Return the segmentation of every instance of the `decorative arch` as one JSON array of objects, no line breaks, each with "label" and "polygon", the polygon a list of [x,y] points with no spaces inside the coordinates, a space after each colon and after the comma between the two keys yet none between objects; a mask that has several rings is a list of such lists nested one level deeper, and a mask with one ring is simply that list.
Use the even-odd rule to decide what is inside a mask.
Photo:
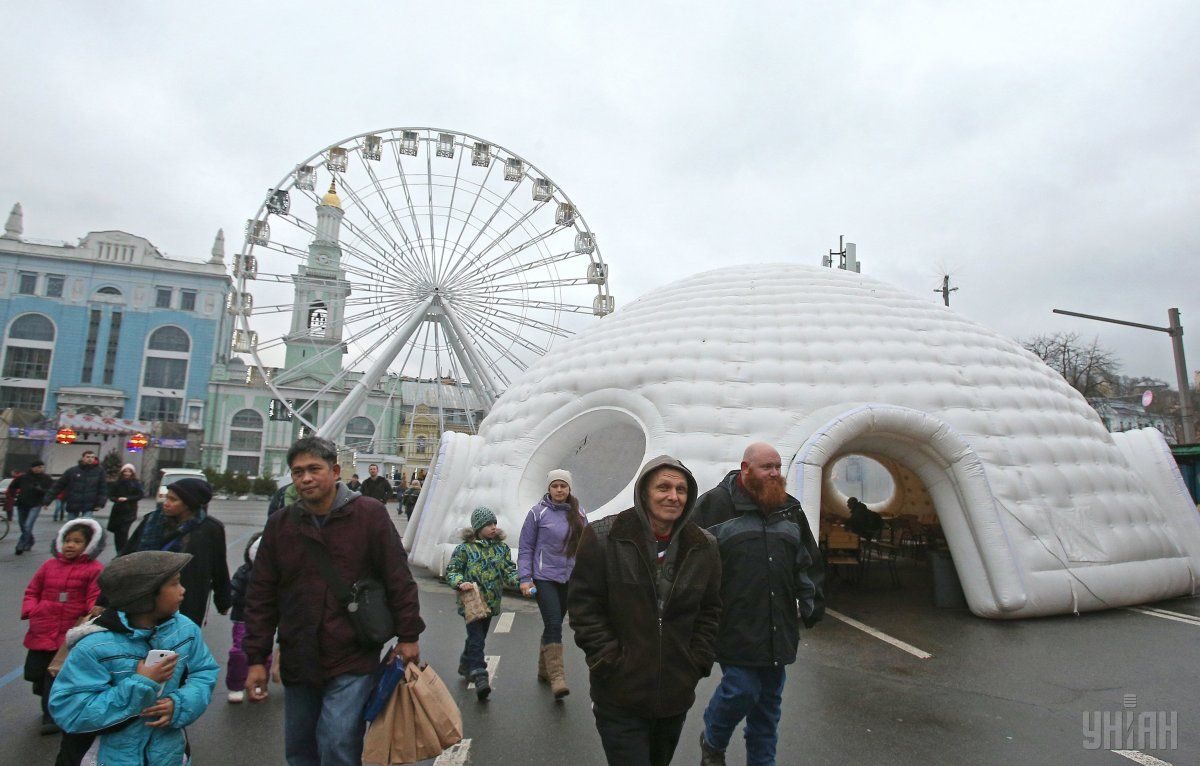
[{"label": "decorative arch", "polygon": [[187,353],[191,347],[190,336],[181,328],[174,325],[165,325],[158,328],[151,333],[147,342],[147,350]]},{"label": "decorative arch", "polygon": [[56,329],[53,322],[45,315],[38,313],[26,313],[13,320],[9,327],[7,335],[8,339],[14,339],[44,342],[54,342],[56,335]]}]

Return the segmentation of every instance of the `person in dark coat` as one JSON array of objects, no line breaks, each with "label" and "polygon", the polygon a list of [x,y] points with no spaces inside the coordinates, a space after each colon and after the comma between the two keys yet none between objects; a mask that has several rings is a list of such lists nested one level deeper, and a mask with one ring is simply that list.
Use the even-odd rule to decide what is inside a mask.
[{"label": "person in dark coat", "polygon": [[667,455],[650,460],[638,475],[633,508],[590,524],[583,532],[568,587],[568,611],[576,642],[586,655],[596,724],[609,765],[670,763],[688,711],[694,705],[697,681],[710,674],[721,611],[721,562],[715,539],[690,520],[697,493],[696,481],[683,464]]},{"label": "person in dark coat", "polygon": [[854,497],[849,497],[847,503],[850,514],[849,519],[844,523],[844,527],[849,531],[869,540],[877,538],[885,525],[881,515],[873,511],[861,501]]},{"label": "person in dark coat", "polygon": [[373,498],[386,505],[387,501],[393,496],[393,490],[390,482],[385,478],[379,475],[379,470],[377,464],[371,464],[368,469],[369,477],[361,483],[361,487],[360,492],[365,496]]},{"label": "person in dark coat", "polygon": [[128,531],[137,517],[137,502],[144,497],[143,487],[132,464],[126,463],[121,469],[117,479],[110,484],[108,489],[109,497],[113,504],[107,526],[107,530],[113,533],[116,551],[123,551],[128,541]]},{"label": "person in dark coat", "polygon": [[380,501],[349,491],[341,481],[336,445],[321,437],[303,437],[291,447],[286,458],[301,499],[294,505],[269,517],[256,558],[245,605],[246,633],[242,644],[249,664],[244,696],[254,703],[267,699],[267,660],[278,628],[280,652],[278,659],[285,695],[284,739],[286,760],[291,765],[360,766],[364,726],[362,711],[371,690],[382,646],[365,646],[359,641],[348,611],[313,561],[316,547],[326,548],[335,575],[347,585],[369,577],[382,584],[398,642],[386,659],[398,656],[406,663],[420,663],[419,636],[425,626],[420,616],[418,595],[397,530]]},{"label": "person in dark coat", "polygon": [[403,493],[401,500],[402,507],[407,518],[411,519],[413,511],[420,495],[421,487],[420,481],[413,479]]},{"label": "person in dark coat", "polygon": [[700,741],[703,766],[725,764],[725,751],[737,726],[744,719],[748,765],[774,764],[786,666],[796,661],[800,622],[810,628],[824,616],[822,559],[800,504],[786,492],[779,453],[767,443],[753,443],[745,450],[740,469],[731,471],[722,482],[699,499],[693,519],[717,538],[722,566],[722,618],[716,641],[716,658],[722,669],[722,680],[706,708]]},{"label": "person in dark coat", "polygon": [[84,516],[88,516],[102,509],[108,501],[106,476],[98,461],[97,454],[90,450],[83,453],[77,465],[70,468],[55,481],[43,500],[45,508],[57,496],[62,492],[68,520]]},{"label": "person in dark coat", "polygon": [[134,531],[122,553],[149,550],[171,551],[191,554],[192,558],[181,574],[181,582],[186,590],[183,603],[179,611],[198,625],[203,625],[210,596],[220,614],[225,615],[231,607],[230,578],[227,561],[225,529],[222,523],[207,513],[207,505],[213,494],[208,482],[200,478],[186,477],[168,485],[162,508],[146,515]]},{"label": "person in dark coat", "polygon": [[44,473],[44,463],[40,460],[35,460],[24,474],[14,480],[10,488],[14,493],[18,521],[21,533],[15,551],[17,555],[32,549],[35,543],[34,532],[35,523],[47,498],[47,493],[52,484],[50,477]]}]

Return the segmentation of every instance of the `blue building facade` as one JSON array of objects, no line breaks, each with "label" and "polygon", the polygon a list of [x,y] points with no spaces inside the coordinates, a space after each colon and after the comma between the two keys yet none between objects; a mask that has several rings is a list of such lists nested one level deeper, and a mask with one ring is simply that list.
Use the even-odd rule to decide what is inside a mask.
[{"label": "blue building facade", "polygon": [[[209,379],[215,360],[229,348],[232,323],[226,309],[231,282],[226,269],[221,234],[206,262],[167,258],[145,238],[119,231],[91,232],[76,245],[25,239],[20,205],[9,215],[0,248],[0,411],[40,412],[47,426],[77,425],[82,415],[101,441],[137,431],[170,432],[173,445],[184,439],[193,443],[198,457]],[[43,450],[49,458],[54,451],[53,442]],[[195,432],[194,439],[183,435],[184,429]],[[177,454],[171,462],[187,462]]]}]

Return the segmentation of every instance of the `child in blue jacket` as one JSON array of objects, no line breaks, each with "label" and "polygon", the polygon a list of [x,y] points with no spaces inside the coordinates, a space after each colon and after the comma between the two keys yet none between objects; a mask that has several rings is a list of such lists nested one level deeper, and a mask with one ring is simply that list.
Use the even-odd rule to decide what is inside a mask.
[{"label": "child in blue jacket", "polygon": [[[109,765],[185,764],[190,761],[184,727],[197,720],[208,706],[218,675],[218,666],[195,623],[178,612],[185,591],[178,578],[192,555],[162,551],[143,551],[115,559],[100,576],[100,586],[111,607],[104,614],[68,634],[69,655],[52,688],[49,706],[55,722],[65,731],[72,734],[95,733],[99,739],[97,762]],[[157,664],[148,664],[145,659],[152,648],[175,653]]]}]

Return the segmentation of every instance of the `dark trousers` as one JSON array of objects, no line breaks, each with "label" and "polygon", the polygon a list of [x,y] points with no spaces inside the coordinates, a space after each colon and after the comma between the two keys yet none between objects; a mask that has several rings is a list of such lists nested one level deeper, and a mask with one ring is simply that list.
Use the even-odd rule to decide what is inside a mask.
[{"label": "dark trousers", "polygon": [[484,655],[485,642],[492,618],[488,618],[466,623],[466,631],[467,635],[463,652],[460,658],[460,665],[467,670],[468,676],[472,676],[479,672],[486,672],[486,663]]},{"label": "dark trousers", "polygon": [[676,748],[686,717],[686,713],[666,718],[645,718],[627,715],[615,709],[593,703],[593,712],[608,764],[612,766],[664,766],[670,763]]},{"label": "dark trousers", "polygon": [[562,643],[562,624],[566,612],[567,594],[567,584],[545,580],[533,580],[537,590],[535,595],[544,626],[544,630],[541,639],[541,645]]}]

